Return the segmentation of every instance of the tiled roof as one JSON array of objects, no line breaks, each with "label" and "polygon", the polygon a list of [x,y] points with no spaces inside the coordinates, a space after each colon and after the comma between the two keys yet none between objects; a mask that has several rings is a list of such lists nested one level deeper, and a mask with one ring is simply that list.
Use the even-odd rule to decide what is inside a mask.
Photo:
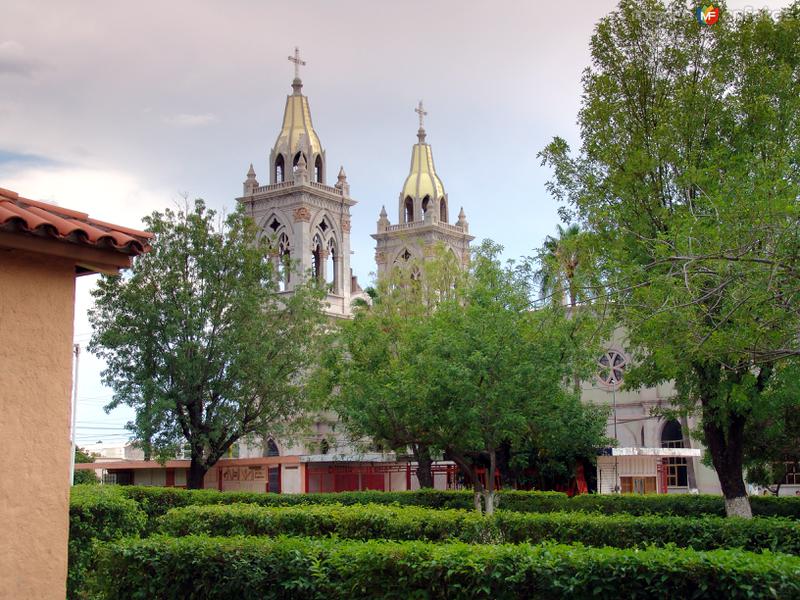
[{"label": "tiled roof", "polygon": [[138,255],[150,249],[148,242],[152,234],[89,218],[88,214],[21,197],[15,192],[0,187],[0,230],[20,231],[47,238],[103,249],[109,249],[130,255]]}]

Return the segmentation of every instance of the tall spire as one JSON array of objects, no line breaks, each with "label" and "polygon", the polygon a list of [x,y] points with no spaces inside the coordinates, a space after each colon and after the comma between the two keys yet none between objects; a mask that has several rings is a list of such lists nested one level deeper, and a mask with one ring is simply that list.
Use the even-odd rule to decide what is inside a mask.
[{"label": "tall spire", "polygon": [[[413,145],[411,163],[409,173],[404,183],[400,197],[399,215],[400,223],[423,220],[423,214],[431,213],[427,217],[447,222],[447,199],[443,184],[435,170],[431,146],[425,142],[426,134],[424,127],[424,117],[428,114],[424,109],[421,99],[414,110],[419,116],[418,144]],[[435,206],[437,210],[429,211]]]},{"label": "tall spire", "polygon": [[270,184],[293,180],[294,171],[302,154],[306,162],[309,180],[320,183],[325,183],[326,177],[325,152],[313,126],[308,99],[302,92],[302,83],[299,76],[299,67],[306,65],[306,61],[300,58],[300,48],[296,47],[293,56],[288,56],[288,60],[294,64],[295,78],[292,83],[293,93],[287,96],[282,126],[274,145],[270,154]]}]

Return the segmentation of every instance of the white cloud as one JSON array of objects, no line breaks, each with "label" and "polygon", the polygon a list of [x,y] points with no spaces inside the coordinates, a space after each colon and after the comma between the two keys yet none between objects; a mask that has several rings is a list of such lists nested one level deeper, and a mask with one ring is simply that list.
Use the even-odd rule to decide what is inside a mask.
[{"label": "white cloud", "polygon": [[[18,164],[9,163],[0,172],[0,186],[14,191],[27,198],[51,202],[63,207],[88,213],[90,217],[133,228],[143,228],[141,218],[155,210],[171,207],[180,199],[179,194],[154,187],[125,172],[84,167],[55,165],[34,165],[20,169]],[[106,366],[103,360],[88,353],[86,347],[92,330],[88,319],[88,311],[93,302],[90,294],[97,281],[97,276],[84,276],[77,279],[75,293],[74,340],[83,347],[80,360],[77,415],[79,444],[105,439],[124,439],[122,424],[134,417],[134,411],[127,407],[118,407],[107,416],[101,407],[111,400],[112,391],[101,383],[101,372]],[[120,427],[119,431],[94,432],[84,424],[100,422]]]},{"label": "white cloud", "polygon": [[183,127],[201,127],[215,122],[217,119],[215,115],[208,113],[203,114],[180,114],[164,117],[164,122],[168,124]]},{"label": "white cloud", "polygon": [[121,225],[136,228],[142,226],[141,219],[153,211],[171,207],[179,197],[177,193],[154,188],[125,172],[84,167],[43,165],[11,170],[0,170],[0,187],[13,190],[24,197],[55,203],[63,207],[88,213],[91,217]]},{"label": "white cloud", "polygon": [[23,46],[17,42],[12,40],[0,42],[0,74],[10,74],[24,76],[30,76],[43,65],[40,62],[30,57]]}]

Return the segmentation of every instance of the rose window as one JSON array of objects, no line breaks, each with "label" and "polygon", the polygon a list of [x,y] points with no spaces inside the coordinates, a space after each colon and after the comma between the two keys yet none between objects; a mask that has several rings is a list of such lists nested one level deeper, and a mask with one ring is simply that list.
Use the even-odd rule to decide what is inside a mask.
[{"label": "rose window", "polygon": [[598,376],[602,383],[610,387],[616,387],[621,384],[624,376],[624,371],[627,364],[627,359],[622,353],[616,350],[609,350],[601,356],[598,362],[599,368]]}]

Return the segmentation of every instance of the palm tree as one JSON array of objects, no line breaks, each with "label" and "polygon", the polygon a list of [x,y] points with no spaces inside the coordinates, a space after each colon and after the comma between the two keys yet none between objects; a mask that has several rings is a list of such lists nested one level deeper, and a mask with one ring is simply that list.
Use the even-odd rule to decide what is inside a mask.
[{"label": "palm tree", "polygon": [[578,225],[570,225],[565,228],[558,224],[558,233],[557,237],[547,236],[536,258],[540,268],[534,273],[534,280],[540,287],[542,298],[549,298],[554,302],[574,307],[586,297],[586,291],[582,287],[591,271],[589,255],[585,245],[585,235]]}]

